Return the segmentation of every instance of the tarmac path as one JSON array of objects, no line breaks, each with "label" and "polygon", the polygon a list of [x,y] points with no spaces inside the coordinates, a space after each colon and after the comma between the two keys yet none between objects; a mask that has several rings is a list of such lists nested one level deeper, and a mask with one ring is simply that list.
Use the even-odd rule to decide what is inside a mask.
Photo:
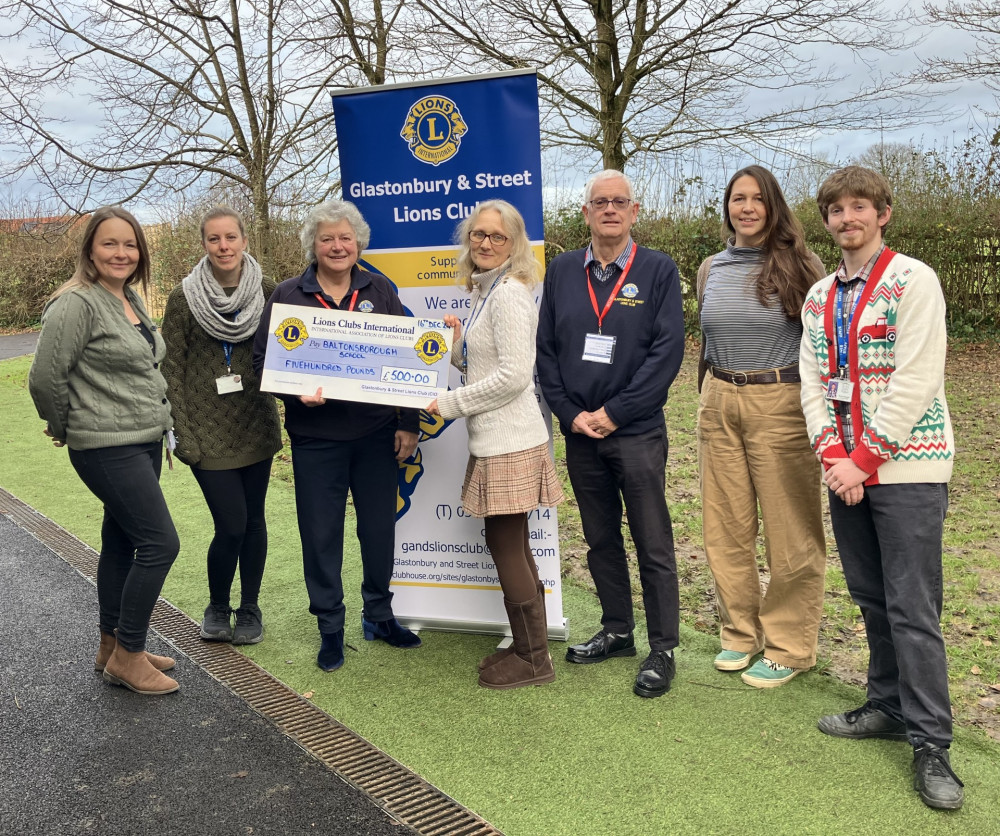
[{"label": "tarmac path", "polygon": [[5,516],[0,514],[0,833],[21,836],[66,836],[70,834],[128,834],[132,836],[271,834],[328,834],[332,836],[395,836],[414,831],[390,818],[385,811],[299,747],[189,659],[166,646],[151,632],[149,650],[176,656],[180,692],[160,697],[142,696],[104,682],[92,667],[98,641],[96,592],[93,586],[48,548]]}]

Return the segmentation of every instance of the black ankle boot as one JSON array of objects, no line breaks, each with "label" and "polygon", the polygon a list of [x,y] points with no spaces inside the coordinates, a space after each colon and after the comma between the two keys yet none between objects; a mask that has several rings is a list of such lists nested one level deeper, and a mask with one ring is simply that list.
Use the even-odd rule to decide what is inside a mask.
[{"label": "black ankle boot", "polygon": [[394,617],[385,621],[377,622],[370,621],[363,616],[362,623],[365,639],[369,641],[381,640],[394,647],[401,648],[412,648],[421,646],[421,639],[413,632],[402,626]]},{"label": "black ankle boot", "polygon": [[317,657],[317,666],[327,672],[332,672],[342,666],[344,662],[344,634],[341,630],[330,633],[321,633],[321,648]]}]

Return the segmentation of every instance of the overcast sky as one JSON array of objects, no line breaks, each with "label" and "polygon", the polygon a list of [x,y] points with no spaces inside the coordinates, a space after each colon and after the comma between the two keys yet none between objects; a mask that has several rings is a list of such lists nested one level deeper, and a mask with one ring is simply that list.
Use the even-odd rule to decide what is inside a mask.
[{"label": "overcast sky", "polygon": [[[868,131],[840,133],[832,136],[816,135],[804,150],[838,163],[846,162],[881,140],[892,142],[912,142],[920,148],[947,145],[964,138],[972,132],[993,131],[997,121],[985,115],[998,109],[993,94],[980,83],[971,81],[945,89],[940,87],[932,98],[934,104],[951,112],[950,120],[941,124],[926,123],[903,131],[881,133],[879,124],[873,123]],[[972,44],[970,37],[954,30],[938,27],[915,28],[910,34],[918,32],[924,36],[922,42],[908,52],[888,59],[884,56],[869,56],[874,66],[866,65],[864,57],[856,58],[842,50],[818,47],[814,50],[819,60],[842,61],[849,62],[835,65],[835,70],[848,76],[851,89],[873,72],[906,72],[919,69],[921,59],[936,56],[963,57]],[[79,139],[92,132],[94,116],[99,110],[75,89],[62,92],[56,104],[60,113],[73,124],[72,134]],[[558,177],[562,181],[546,183],[549,195],[571,194],[579,189],[588,173],[561,166],[557,155],[547,155],[545,168],[548,180]],[[31,180],[25,179],[13,188],[6,189],[6,203],[14,202],[18,194],[31,194],[36,191]],[[726,180],[726,169],[750,162],[736,154],[720,166],[713,164],[715,179]],[[886,6],[919,8],[919,3],[908,3],[904,0],[887,0]],[[5,60],[15,63],[17,49],[5,46]],[[708,160],[688,160],[688,168],[703,169]],[[673,189],[668,176],[661,191]],[[10,24],[0,21],[0,34]],[[765,158],[760,160],[764,164],[771,162]]]}]

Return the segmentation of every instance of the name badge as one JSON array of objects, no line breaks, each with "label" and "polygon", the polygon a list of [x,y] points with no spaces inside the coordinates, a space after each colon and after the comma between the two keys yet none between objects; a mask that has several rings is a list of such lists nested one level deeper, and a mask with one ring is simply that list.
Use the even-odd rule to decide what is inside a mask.
[{"label": "name badge", "polygon": [[582,357],[583,361],[612,365],[616,341],[616,337],[612,335],[605,335],[590,333],[585,335],[585,344]]},{"label": "name badge", "polygon": [[853,382],[847,379],[841,378],[831,378],[828,382],[828,386],[825,395],[826,399],[842,402],[850,402],[852,398],[853,388]]},{"label": "name badge", "polygon": [[241,375],[235,374],[228,374],[220,377],[216,379],[217,390],[220,395],[243,391]]}]

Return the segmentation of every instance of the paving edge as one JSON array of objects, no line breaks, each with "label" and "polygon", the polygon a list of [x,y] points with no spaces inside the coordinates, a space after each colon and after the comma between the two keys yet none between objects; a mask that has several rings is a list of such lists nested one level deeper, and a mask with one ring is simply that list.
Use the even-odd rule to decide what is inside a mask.
[{"label": "paving edge", "polygon": [[[334,719],[228,644],[203,642],[198,636],[197,623],[161,597],[155,605],[150,625],[159,636],[206,671],[297,744],[337,774],[344,781],[363,792],[394,819],[422,836],[503,836],[502,832]],[[96,580],[98,554],[81,540],[0,487],[0,512],[47,547],[93,584]]]}]

